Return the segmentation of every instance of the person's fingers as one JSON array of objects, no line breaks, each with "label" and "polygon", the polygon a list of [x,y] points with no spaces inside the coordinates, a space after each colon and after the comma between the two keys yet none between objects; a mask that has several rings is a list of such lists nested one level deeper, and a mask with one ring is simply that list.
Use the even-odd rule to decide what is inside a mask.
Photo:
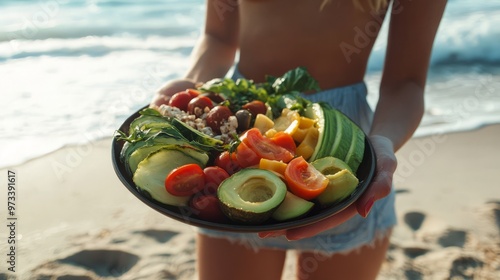
[{"label": "person's fingers", "polygon": [[165,95],[157,94],[156,93],[152,100],[149,107],[152,108],[159,108],[160,106],[164,104],[168,104],[169,100],[169,97]]},{"label": "person's fingers", "polygon": [[375,201],[385,197],[391,192],[393,175],[397,165],[397,160],[395,155],[394,155],[392,142],[387,138],[379,136],[374,136],[372,139],[372,143],[376,152],[377,160],[377,168],[375,177],[363,195],[357,200],[356,205],[358,212],[361,216],[366,217],[370,211]]},{"label": "person's fingers", "polygon": [[175,93],[186,90],[186,89],[195,88],[195,83],[190,80],[174,80],[166,83],[159,89],[157,91],[150,104],[150,107],[158,107],[164,104],[168,104],[170,97],[174,95]]},{"label": "person's fingers", "polygon": [[287,230],[286,235],[287,240],[297,240],[313,236],[319,233],[339,225],[351,218],[358,213],[354,204],[352,205],[340,212],[332,216],[315,223],[301,227]]}]

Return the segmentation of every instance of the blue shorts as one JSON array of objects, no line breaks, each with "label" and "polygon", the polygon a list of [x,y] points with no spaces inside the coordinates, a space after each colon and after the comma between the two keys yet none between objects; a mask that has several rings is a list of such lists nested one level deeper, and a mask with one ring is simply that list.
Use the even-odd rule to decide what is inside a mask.
[{"label": "blue shorts", "polygon": [[[200,229],[200,233],[213,237],[224,238],[237,243],[242,244],[254,250],[261,248],[290,249],[295,250],[320,252],[327,255],[348,252],[364,245],[371,245],[379,237],[385,236],[389,229],[395,225],[397,220],[395,210],[395,194],[394,187],[388,196],[380,200],[376,201],[368,217],[364,218],[358,215],[338,226],[312,237],[295,241],[289,241],[283,236],[272,238],[261,238],[255,233],[245,233],[225,232],[206,229]],[[347,86],[326,90],[316,93],[303,96],[314,102],[323,101],[340,110],[360,126],[365,132],[369,132],[373,117],[373,112],[366,101],[367,89],[364,82]],[[231,78],[235,79],[244,77],[236,69]]]}]

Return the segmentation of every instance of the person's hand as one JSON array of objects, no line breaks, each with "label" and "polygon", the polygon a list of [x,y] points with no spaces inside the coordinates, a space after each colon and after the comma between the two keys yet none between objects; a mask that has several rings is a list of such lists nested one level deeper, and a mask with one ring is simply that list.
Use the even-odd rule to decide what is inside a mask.
[{"label": "person's hand", "polygon": [[385,197],[390,193],[392,186],[392,180],[397,164],[392,141],[385,137],[376,135],[370,137],[371,142],[375,151],[377,159],[377,167],[376,174],[371,184],[363,194],[357,201],[341,212],[318,222],[305,226],[288,230],[269,232],[262,232],[258,234],[261,238],[285,235],[288,240],[297,240],[313,236],[319,233],[339,225],[348,220],[357,214],[366,217],[369,213],[375,201]]},{"label": "person's hand", "polygon": [[157,92],[150,103],[150,107],[154,108],[158,107],[163,104],[168,104],[170,97],[176,93],[191,88],[195,88],[195,82],[191,80],[187,79],[179,79],[173,80],[168,82],[161,87]]}]

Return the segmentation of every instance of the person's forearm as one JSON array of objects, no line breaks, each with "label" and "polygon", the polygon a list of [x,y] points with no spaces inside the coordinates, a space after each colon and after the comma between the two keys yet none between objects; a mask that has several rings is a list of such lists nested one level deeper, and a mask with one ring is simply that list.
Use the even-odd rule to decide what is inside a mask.
[{"label": "person's forearm", "polygon": [[219,78],[224,76],[233,64],[237,48],[236,44],[222,41],[208,34],[204,34],[199,41],[193,50],[191,58],[191,66],[186,75],[185,78],[192,80],[195,82],[205,82],[214,78]]},{"label": "person's forearm", "polygon": [[373,123],[370,135],[380,135],[389,138],[393,143],[395,152],[400,148],[410,139],[420,123],[424,110],[423,88],[414,83],[404,83],[399,86],[381,88],[380,97],[375,111]]}]

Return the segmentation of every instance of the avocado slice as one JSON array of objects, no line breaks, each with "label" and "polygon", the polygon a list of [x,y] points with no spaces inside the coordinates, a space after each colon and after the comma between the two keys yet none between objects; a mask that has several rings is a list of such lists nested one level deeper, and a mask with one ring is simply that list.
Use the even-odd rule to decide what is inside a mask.
[{"label": "avocado slice", "polygon": [[316,160],[312,162],[311,163],[312,166],[319,171],[324,175],[332,175],[344,169],[347,169],[352,172],[351,168],[350,167],[347,163],[340,159],[332,156],[328,156],[328,157],[321,158]]},{"label": "avocado slice", "polygon": [[277,175],[270,171],[252,168],[244,169],[234,174],[222,182],[218,189],[217,194],[223,212],[231,221],[247,224],[261,224],[268,220],[284,200],[287,192],[286,185]]},{"label": "avocado slice", "polygon": [[327,187],[316,199],[322,207],[327,207],[348,197],[349,197],[356,188],[359,182],[356,176],[354,176],[348,169],[344,169],[334,174],[325,175],[329,179],[329,183]]},{"label": "avocado slice", "polygon": [[314,203],[301,198],[297,196],[290,192],[287,192],[284,200],[282,204],[276,209],[272,215],[273,219],[280,221],[284,221],[300,217],[310,211],[314,207]]}]

